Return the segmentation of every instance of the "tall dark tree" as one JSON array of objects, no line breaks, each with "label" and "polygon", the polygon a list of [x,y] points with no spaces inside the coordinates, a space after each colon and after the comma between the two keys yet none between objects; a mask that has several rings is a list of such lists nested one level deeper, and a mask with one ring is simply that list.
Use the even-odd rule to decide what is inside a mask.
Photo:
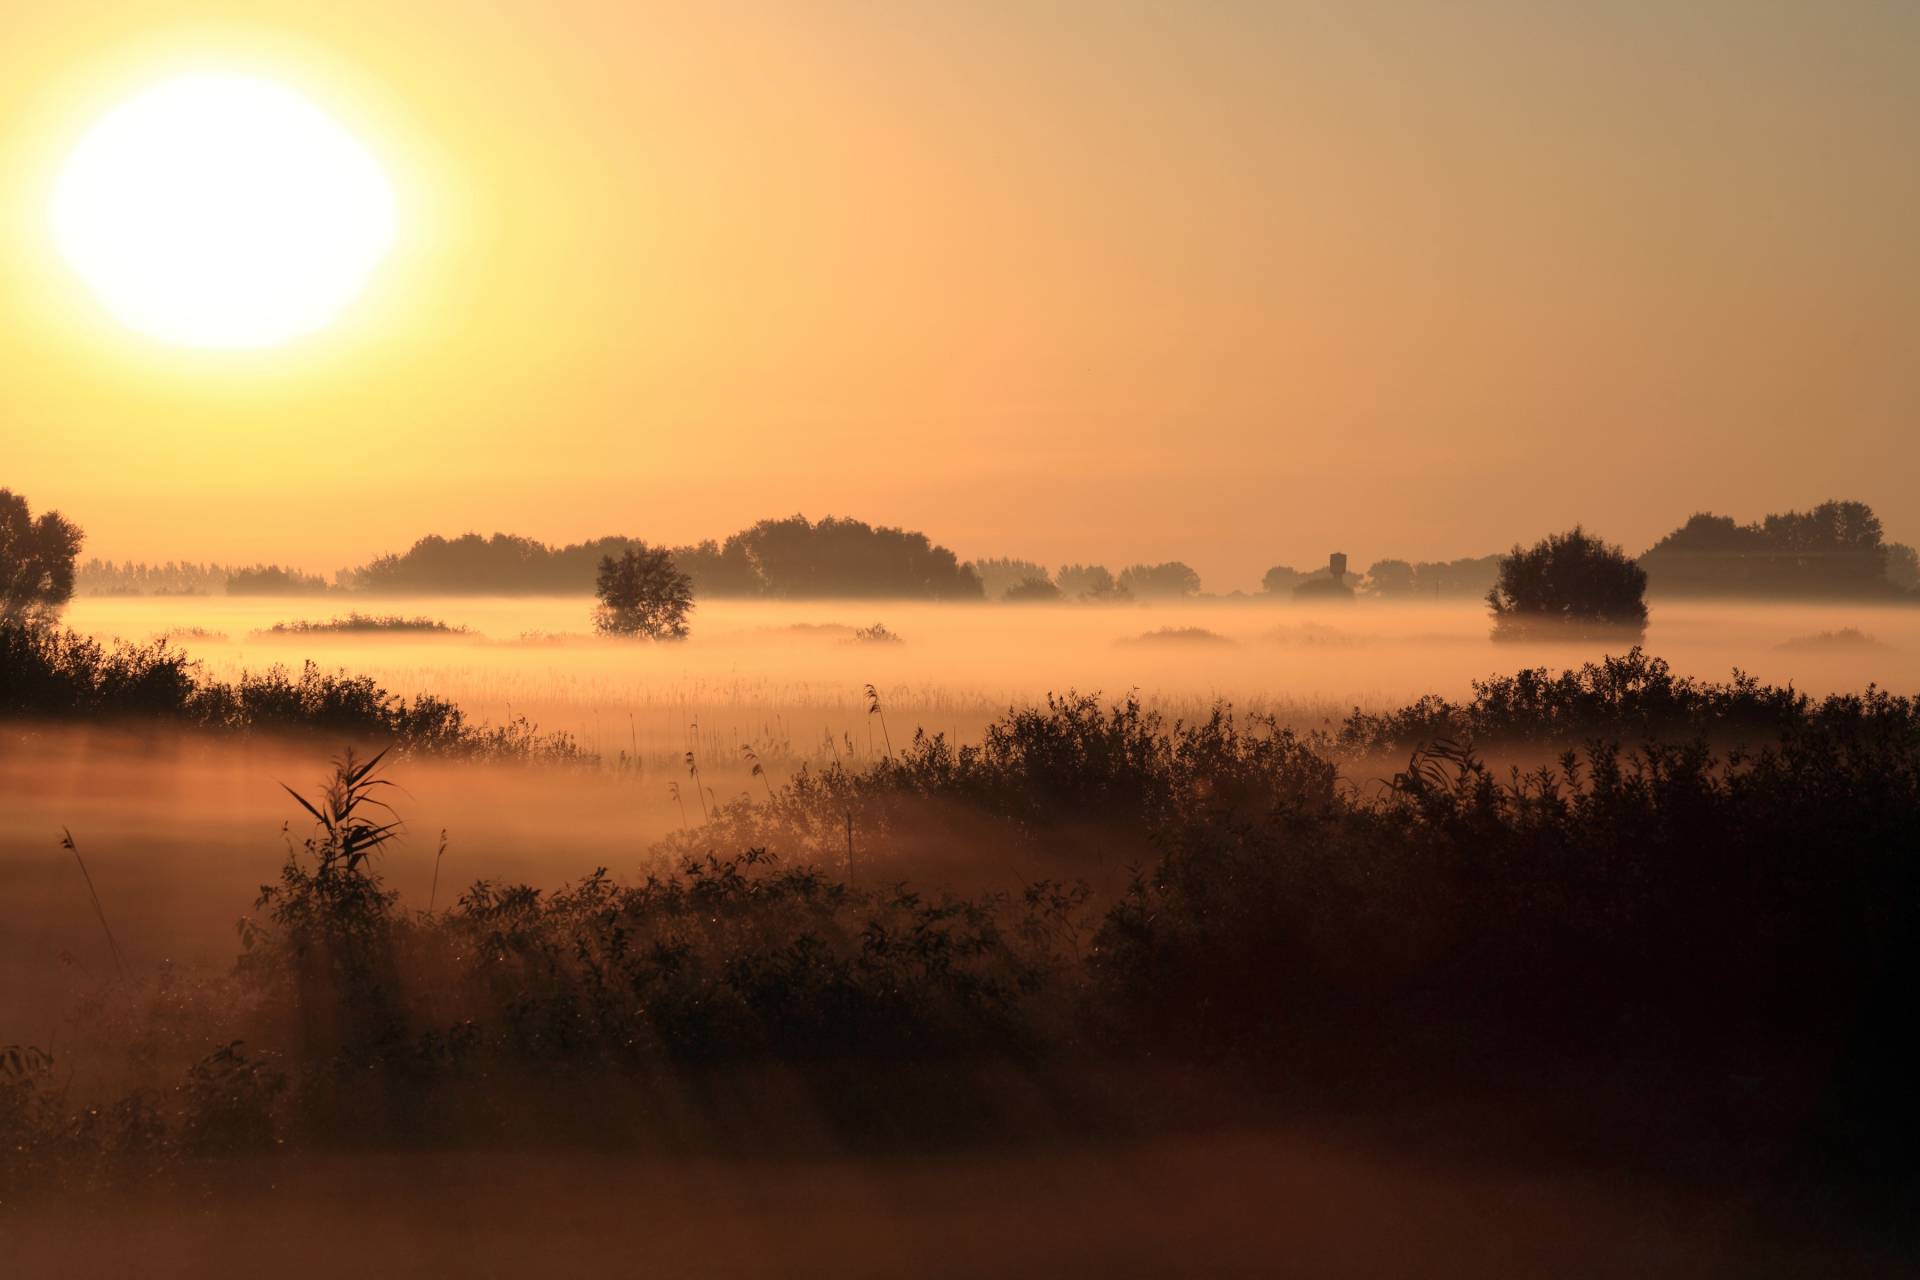
[{"label": "tall dark tree", "polygon": [[80,528],[52,510],[34,519],[26,499],[0,487],[0,626],[30,626],[52,621],[74,593],[75,561],[84,536]]},{"label": "tall dark tree", "polygon": [[693,606],[692,580],[675,567],[672,553],[665,548],[651,548],[640,542],[627,547],[619,557],[606,556],[600,562],[595,589],[600,603],[594,617],[594,628],[602,634],[645,637],[658,640],[683,638],[688,634],[687,617]]},{"label": "tall dark tree", "polygon": [[1609,544],[1577,527],[1570,532],[1548,536],[1530,548],[1516,547],[1500,562],[1498,580],[1486,597],[1494,618],[1494,639],[1509,639],[1548,636],[1611,636],[1644,634],[1648,614],[1644,599],[1647,576],[1617,545]]}]

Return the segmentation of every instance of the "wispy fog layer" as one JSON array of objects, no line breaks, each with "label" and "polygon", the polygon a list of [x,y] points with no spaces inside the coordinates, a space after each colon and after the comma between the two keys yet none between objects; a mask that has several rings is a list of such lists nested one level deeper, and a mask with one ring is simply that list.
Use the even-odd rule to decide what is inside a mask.
[{"label": "wispy fog layer", "polygon": [[[1428,692],[1464,696],[1473,678],[1526,665],[1561,667],[1599,656],[1603,647],[1494,645],[1476,606],[1354,606],[1317,609],[1229,602],[1147,607],[960,607],[883,603],[703,604],[690,642],[661,646],[608,643],[588,636],[586,600],[423,599],[382,602],[393,611],[472,628],[461,635],[261,635],[273,623],[327,616],[327,600],[200,598],[81,599],[68,612],[71,626],[105,638],[173,634],[215,674],[305,660],[371,674],[395,692],[429,691],[454,699],[480,720],[522,716],[574,734],[606,759],[602,768],[555,771],[409,761],[393,800],[409,827],[384,868],[407,902],[426,904],[442,829],[449,842],[436,890],[442,902],[480,876],[552,884],[603,864],[620,876],[644,871],[653,842],[717,805],[838,759],[866,760],[922,728],[970,740],[1006,705],[1073,688],[1118,697],[1132,690],[1172,716],[1198,716],[1217,698],[1310,728],[1351,709],[1399,704]],[[124,945],[143,959],[229,960],[232,925],[285,854],[281,825],[301,816],[280,784],[309,787],[326,767],[326,745],[206,740],[107,728],[49,730],[14,726],[0,737],[0,1012],[12,1016],[57,1006],[62,978],[104,964],[98,926],[60,829],[72,828]],[[1684,672],[1724,679],[1733,668],[1818,693],[1879,683],[1901,692],[1920,688],[1920,612],[1834,605],[1749,606],[1656,604],[1646,646]],[[880,621],[901,643],[859,643],[852,632]],[[875,685],[882,714],[870,714],[865,685]],[[684,760],[691,749],[702,771],[696,787]],[[1867,639],[1818,639],[1854,629]]]}]

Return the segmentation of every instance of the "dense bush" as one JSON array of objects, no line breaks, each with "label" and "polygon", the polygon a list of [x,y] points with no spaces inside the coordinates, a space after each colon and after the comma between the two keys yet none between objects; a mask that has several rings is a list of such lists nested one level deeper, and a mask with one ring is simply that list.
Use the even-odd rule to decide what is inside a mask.
[{"label": "dense bush", "polygon": [[319,734],[332,740],[483,758],[574,759],[581,754],[569,735],[539,733],[522,718],[503,726],[473,726],[454,703],[423,693],[407,699],[381,688],[371,677],[325,672],[309,660],[296,674],[279,665],[225,682],[206,675],[201,664],[163,638],[143,643],[117,641],[110,646],[70,631],[46,628],[0,627],[0,716],[93,721],[160,721],[179,728]]},{"label": "dense bush", "polygon": [[[924,735],[866,769],[804,773],[760,804],[738,804],[668,848],[674,869],[623,885],[599,871],[560,891],[478,883],[449,910],[404,912],[369,857],[382,824],[355,811],[375,778],[351,762],[308,810],[319,822],[245,928],[245,997],[272,1043],[202,1059],[164,1105],[94,1108],[94,1148],[131,1130],[242,1146],[373,1107],[381,1124],[466,1123],[440,1099],[482,1081],[540,1107],[539,1082],[766,1061],[795,1074],[857,1062],[1066,1061],[1089,1043],[1108,1061],[1227,1061],[1262,1081],[1373,1081],[1391,1090],[1495,1089],[1559,1071],[1651,1073],[1676,1097],[1723,1097],[1732,1079],[1764,1105],[1723,1115],[1737,1144],[1760,1140],[1880,1176],[1894,1171],[1920,1125],[1909,1087],[1920,1053],[1906,1007],[1920,968],[1920,740],[1913,702],[1876,693],[1817,702],[1741,679],[1726,687],[1682,681],[1638,653],[1552,679],[1539,672],[1486,682],[1469,708],[1409,709],[1353,731],[1370,748],[1433,728],[1519,731],[1563,749],[1552,764],[1498,774],[1465,744],[1427,743],[1377,789],[1344,780],[1340,742],[1219,710],[1198,724],[1167,723],[1138,705],[1073,696],[1010,712],[971,747]],[[944,826],[968,831],[981,855],[1141,832],[1154,851],[1127,885],[1104,899],[1036,874],[1025,890],[938,898],[825,858],[855,828],[867,854],[883,834],[903,849]],[[23,1048],[0,1059],[0,1148],[30,1162],[79,1144],[73,1107],[52,1096],[47,1056]],[[1720,724],[1749,735],[1750,746],[1716,753],[1696,731]],[[1630,749],[1608,741],[1608,726],[1640,738]]]},{"label": "dense bush", "polygon": [[1648,615],[1644,599],[1647,574],[1616,545],[1610,544],[1577,526],[1567,533],[1550,535],[1527,549],[1517,545],[1500,562],[1496,583],[1486,596],[1494,622],[1493,637],[1497,640],[1532,638],[1586,638],[1644,634]]},{"label": "dense bush", "polygon": [[1438,741],[1472,742],[1487,747],[1523,744],[1579,744],[1595,738],[1632,744],[1655,739],[1710,742],[1721,746],[1772,739],[1796,727],[1868,719],[1920,733],[1920,702],[1871,687],[1862,695],[1832,695],[1818,701],[1789,687],[1766,685],[1736,670],[1726,683],[1674,675],[1668,663],[1638,648],[1555,674],[1539,667],[1472,682],[1473,697],[1462,704],[1431,694],[1382,714],[1356,711],[1338,728],[1338,746],[1346,753],[1404,752]]}]

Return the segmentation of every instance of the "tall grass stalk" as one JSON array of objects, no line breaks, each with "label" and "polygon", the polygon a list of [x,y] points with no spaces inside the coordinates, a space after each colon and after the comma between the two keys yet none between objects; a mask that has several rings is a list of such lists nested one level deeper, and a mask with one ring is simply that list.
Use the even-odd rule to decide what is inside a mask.
[{"label": "tall grass stalk", "polygon": [[107,941],[120,981],[125,982],[125,970],[124,955],[109,925],[94,883],[69,828],[63,827],[62,847],[72,853],[85,881],[93,907]]}]

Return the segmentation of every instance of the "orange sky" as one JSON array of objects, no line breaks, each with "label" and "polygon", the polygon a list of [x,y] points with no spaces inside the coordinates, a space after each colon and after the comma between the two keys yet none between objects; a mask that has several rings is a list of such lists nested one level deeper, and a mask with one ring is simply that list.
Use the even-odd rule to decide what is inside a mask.
[{"label": "orange sky", "polygon": [[[1217,590],[1253,585],[1271,563],[1478,554],[1580,520],[1637,550],[1699,507],[1746,516],[1841,495],[1872,502],[1897,538],[1920,539],[1920,8],[1906,0],[1457,4],[995,0],[967,4],[250,0],[246,4],[13,0],[0,50],[0,482],[79,520],[100,556],[287,561],[326,571],[434,532],[505,529],[559,541],[616,531],[669,542],[721,534],[766,514],[836,512],[922,528],[965,555],[1189,560]],[[119,331],[53,254],[43,208],[61,154],[99,111],[151,79],[191,64],[281,77],[336,115],[378,153],[402,191],[402,242],[366,299],[328,333],[273,353],[184,353]]]}]

